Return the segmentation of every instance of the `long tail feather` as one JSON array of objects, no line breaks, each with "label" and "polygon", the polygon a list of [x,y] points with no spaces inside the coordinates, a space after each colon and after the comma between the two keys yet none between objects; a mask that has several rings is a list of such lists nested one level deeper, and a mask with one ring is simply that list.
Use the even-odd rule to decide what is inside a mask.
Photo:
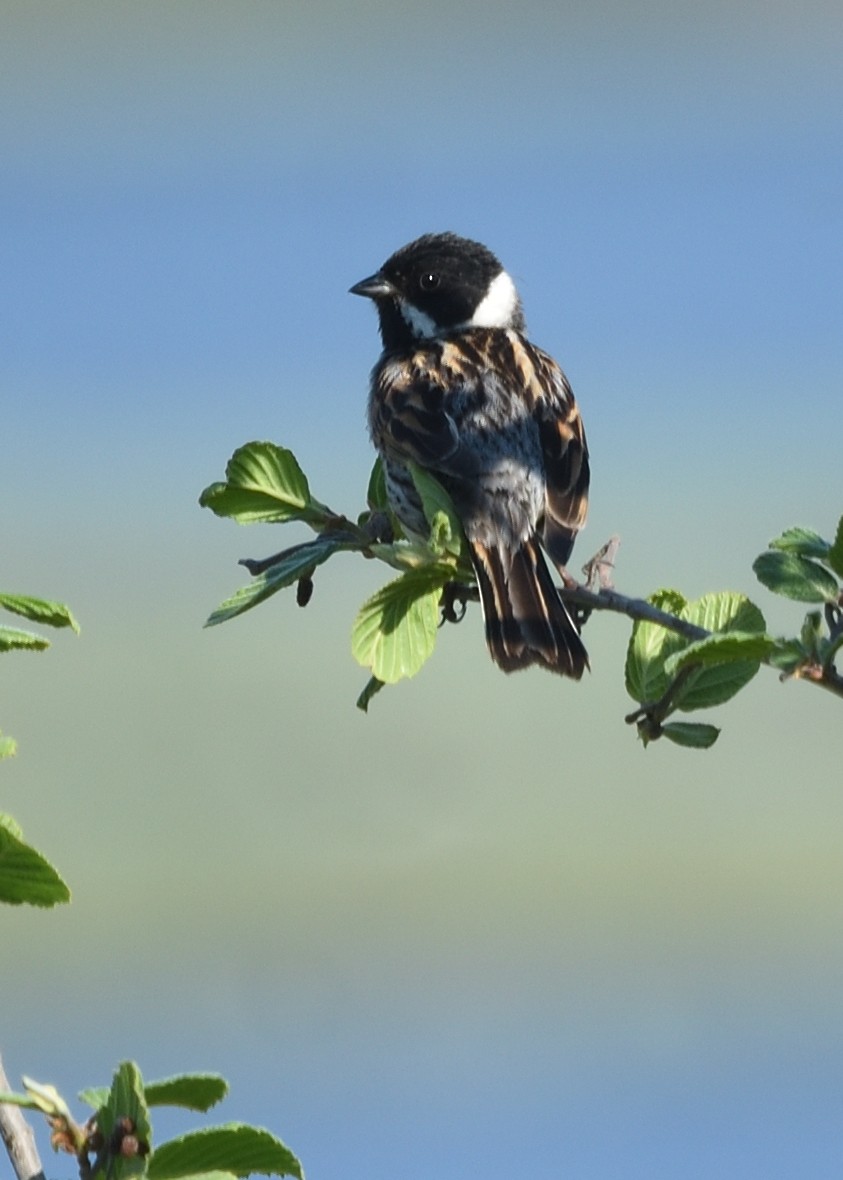
[{"label": "long tail feather", "polygon": [[555,672],[579,680],[588,664],[588,656],[572,618],[557,592],[537,542],[533,537],[512,555],[476,542],[471,546],[486,628],[486,638],[491,656],[504,671],[509,672],[537,664]]}]

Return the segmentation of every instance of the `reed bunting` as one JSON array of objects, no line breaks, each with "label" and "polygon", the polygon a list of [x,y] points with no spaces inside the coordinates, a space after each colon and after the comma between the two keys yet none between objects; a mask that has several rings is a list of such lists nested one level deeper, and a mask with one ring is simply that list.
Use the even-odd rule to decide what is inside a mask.
[{"label": "reed bunting", "polygon": [[588,451],[582,422],[569,382],[554,360],[528,341],[521,302],[513,280],[486,246],[450,233],[424,235],[393,254],[377,272],[353,286],[350,291],[375,301],[384,350],[372,373],[368,410],[370,434],[383,460],[389,501],[406,532],[426,537],[429,530],[407,463],[409,459],[433,474],[451,496],[466,535],[479,588],[489,652],[506,673],[534,664],[579,680],[588,664],[587,653],[571,615],[556,591],[543,549],[564,578],[575,537],[586,518],[589,481]]}]

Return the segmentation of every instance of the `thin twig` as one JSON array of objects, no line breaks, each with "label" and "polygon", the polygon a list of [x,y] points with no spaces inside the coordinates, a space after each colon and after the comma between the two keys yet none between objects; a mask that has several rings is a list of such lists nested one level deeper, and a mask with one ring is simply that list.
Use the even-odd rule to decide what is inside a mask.
[{"label": "thin twig", "polygon": [[660,730],[661,724],[671,712],[674,706],[674,701],[679,697],[687,682],[699,668],[699,664],[692,663],[684,666],[670,682],[663,696],[657,700],[647,702],[624,718],[626,724],[634,724],[639,723],[646,718],[651,731],[649,736],[656,737]]},{"label": "thin twig", "polygon": [[[35,1143],[34,1133],[24,1117],[20,1108],[14,1105],[0,1104],[0,1134],[18,1180],[45,1180],[43,1168]],[[10,1092],[11,1089],[0,1058],[0,1091]]]}]

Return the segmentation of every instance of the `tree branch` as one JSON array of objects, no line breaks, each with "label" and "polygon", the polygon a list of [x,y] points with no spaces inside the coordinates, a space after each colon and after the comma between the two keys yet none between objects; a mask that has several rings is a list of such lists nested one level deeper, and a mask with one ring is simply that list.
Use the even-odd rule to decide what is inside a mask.
[{"label": "tree branch", "polygon": [[[563,600],[582,609],[585,620],[594,609],[622,614],[633,620],[656,624],[676,633],[692,642],[707,638],[714,633],[660,609],[643,599],[629,597],[618,592],[611,583],[611,573],[619,542],[618,537],[612,537],[584,567],[587,584],[579,583],[568,574],[558,591]],[[834,668],[833,654],[825,663],[806,662],[791,672],[781,673],[781,679],[798,679],[822,688],[843,698],[843,676]],[[462,617],[467,602],[480,600],[477,585],[466,585],[455,582],[448,585],[443,593],[442,610],[443,622],[458,622]],[[835,651],[843,633],[843,611],[833,606],[825,611]],[[775,667],[770,659],[761,659],[762,663]],[[456,604],[460,604],[463,611],[457,611]]]},{"label": "tree branch", "polygon": [[[43,1169],[35,1143],[34,1133],[24,1117],[19,1107],[0,1103],[0,1133],[18,1180],[45,1180]],[[0,1091],[9,1092],[11,1089],[0,1058]]]},{"label": "tree branch", "polygon": [[573,582],[560,588],[560,595],[567,602],[592,610],[604,610],[624,614],[634,620],[653,623],[675,632],[692,641],[707,638],[712,632],[660,610],[644,600],[625,596],[611,588],[605,587],[595,591],[577,583]]},{"label": "tree branch", "polygon": [[[583,586],[569,578],[559,592],[564,599],[588,610],[608,610],[624,614],[633,619],[657,624],[675,632],[692,641],[706,638],[712,633],[656,608],[644,600],[628,598],[615,590],[611,581],[611,573],[620,539],[614,535],[583,568],[589,585]],[[843,676],[837,672],[834,662],[836,652],[843,644],[843,610],[839,604],[826,604],[825,615],[831,642],[830,654],[823,663],[807,661],[791,673],[782,673],[780,679],[801,679],[843,698]],[[771,659],[762,659],[762,663],[774,667]],[[636,715],[629,715],[628,721],[634,719]]]},{"label": "tree branch", "polygon": [[[608,587],[601,587],[597,592],[574,582],[559,589],[561,597],[566,601],[590,610],[605,610],[624,614],[634,620],[654,623],[683,636],[691,641],[707,638],[711,632],[654,607],[644,600],[627,597]],[[843,698],[843,678],[830,662],[825,664],[815,663],[805,663],[791,673],[782,673],[780,679],[797,679],[824,689]],[[761,659],[761,663],[775,667],[770,659]]]}]

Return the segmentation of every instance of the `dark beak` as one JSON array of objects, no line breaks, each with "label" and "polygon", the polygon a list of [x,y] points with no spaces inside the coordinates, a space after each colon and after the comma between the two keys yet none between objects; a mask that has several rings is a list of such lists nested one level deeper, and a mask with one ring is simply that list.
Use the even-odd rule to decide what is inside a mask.
[{"label": "dark beak", "polygon": [[376,273],[350,287],[350,293],[362,296],[376,300],[390,297],[396,295],[396,290],[390,281],[380,272]]}]

